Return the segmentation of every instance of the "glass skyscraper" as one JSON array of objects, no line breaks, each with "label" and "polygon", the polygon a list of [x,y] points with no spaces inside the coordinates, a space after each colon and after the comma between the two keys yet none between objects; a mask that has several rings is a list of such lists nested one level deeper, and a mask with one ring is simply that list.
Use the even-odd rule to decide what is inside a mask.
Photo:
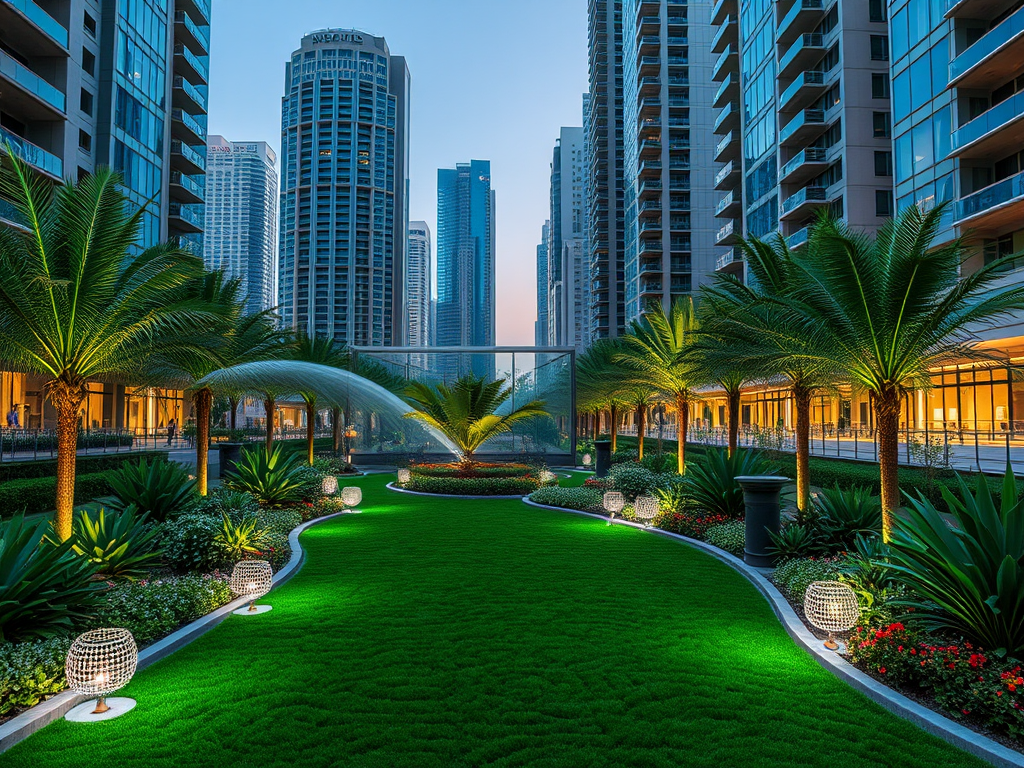
[{"label": "glass skyscraper", "polygon": [[431,333],[430,323],[432,255],[431,240],[431,231],[426,221],[414,221],[409,224],[406,302],[406,320],[407,326],[406,345],[417,347],[425,347],[430,345]]},{"label": "glass skyscraper", "polygon": [[405,262],[408,221],[408,136],[410,75],[405,58],[391,55],[384,39],[353,30],[327,29],[306,35],[286,66],[282,115],[279,304],[286,325],[355,345],[396,345],[404,343]]},{"label": "glass skyscraper", "polygon": [[548,249],[550,221],[546,221],[542,228],[540,243],[536,247],[537,295],[537,319],[535,323],[535,345],[544,346],[548,344],[549,325],[548,320],[548,306],[550,295],[548,277]]}]

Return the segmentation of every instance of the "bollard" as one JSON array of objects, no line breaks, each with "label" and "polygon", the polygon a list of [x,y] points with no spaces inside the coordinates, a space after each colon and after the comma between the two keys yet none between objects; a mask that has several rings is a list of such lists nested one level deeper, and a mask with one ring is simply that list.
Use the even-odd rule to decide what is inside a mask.
[{"label": "bollard", "polygon": [[789,478],[778,476],[742,476],[735,479],[743,490],[745,509],[745,534],[744,563],[756,567],[772,567],[775,557],[770,552],[771,539],[769,532],[778,534],[781,528],[780,511],[780,493],[783,486],[791,482]]},{"label": "bollard", "polygon": [[611,440],[597,440],[594,442],[596,455],[596,477],[601,478],[607,477],[611,466]]}]

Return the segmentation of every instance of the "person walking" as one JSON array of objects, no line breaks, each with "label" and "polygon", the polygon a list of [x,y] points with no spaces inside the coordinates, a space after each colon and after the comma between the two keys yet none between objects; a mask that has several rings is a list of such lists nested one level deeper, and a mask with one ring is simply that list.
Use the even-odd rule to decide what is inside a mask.
[{"label": "person walking", "polygon": [[18,412],[16,405],[12,405],[11,411],[7,414],[7,424],[9,428],[16,429],[20,428],[20,424]]},{"label": "person walking", "polygon": [[175,419],[171,418],[168,423],[167,428],[167,444],[169,447],[176,436],[177,428],[177,424]]}]

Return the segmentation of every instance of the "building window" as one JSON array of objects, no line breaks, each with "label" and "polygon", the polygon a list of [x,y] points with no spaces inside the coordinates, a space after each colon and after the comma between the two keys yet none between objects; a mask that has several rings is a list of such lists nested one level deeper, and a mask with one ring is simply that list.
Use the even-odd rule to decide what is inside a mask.
[{"label": "building window", "polygon": [[84,47],[82,53],[82,67],[85,72],[91,76],[95,77],[95,66],[96,58],[94,54]]},{"label": "building window", "polygon": [[86,152],[91,152],[92,144],[92,138],[90,134],[83,130],[79,130],[79,147]]},{"label": "building window", "polygon": [[876,190],[875,194],[876,210],[876,216],[883,217],[891,217],[893,212],[893,192],[890,190]]},{"label": "building window", "polygon": [[871,59],[875,61],[889,61],[888,37],[881,35],[870,35],[871,55]]},{"label": "building window", "polygon": [[889,75],[885,73],[872,73],[872,98],[877,99],[888,99],[890,96],[890,88]]},{"label": "building window", "polygon": [[96,21],[88,12],[84,12],[84,18],[83,25],[86,32],[90,34],[90,36],[95,37],[96,35]]},{"label": "building window", "polygon": [[892,153],[889,151],[876,151],[874,154],[875,176],[892,176]]},{"label": "building window", "polygon": [[891,133],[890,112],[873,112],[873,134],[874,138],[891,138]]},{"label": "building window", "polygon": [[869,0],[869,17],[871,22],[880,23],[887,21],[887,8],[885,0]]},{"label": "building window", "polygon": [[81,91],[80,100],[80,107],[81,111],[90,116],[93,114],[93,94],[83,88]]}]

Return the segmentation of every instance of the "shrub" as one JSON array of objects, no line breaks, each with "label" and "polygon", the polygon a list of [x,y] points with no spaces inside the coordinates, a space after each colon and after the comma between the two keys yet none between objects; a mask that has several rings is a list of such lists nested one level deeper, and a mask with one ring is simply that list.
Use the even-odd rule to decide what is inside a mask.
[{"label": "shrub", "polygon": [[622,492],[628,500],[632,500],[641,495],[650,493],[658,486],[658,478],[652,471],[637,463],[621,463],[613,466],[608,474],[614,488]]},{"label": "shrub", "polygon": [[166,562],[174,571],[183,572],[211,570],[216,567],[221,558],[220,551],[213,540],[221,528],[220,520],[207,514],[183,514],[163,523],[160,528],[160,544]]},{"label": "shrub", "polygon": [[304,504],[297,508],[304,522],[313,519],[340,512],[346,508],[340,496],[324,496],[314,502]]},{"label": "shrub", "polygon": [[[121,453],[93,456],[78,456],[76,462],[78,475],[96,474],[120,468],[127,457],[131,460],[147,459],[151,461],[166,461],[167,453],[160,451],[140,452],[129,454]],[[0,484],[22,479],[43,478],[51,478],[56,476],[56,459],[42,459],[29,461],[5,461],[0,464]]]},{"label": "shrub", "polygon": [[226,485],[233,490],[245,491],[253,495],[262,505],[270,507],[284,507],[300,502],[306,489],[309,479],[301,464],[301,456],[297,453],[286,454],[282,452],[281,446],[277,444],[269,454],[262,446],[242,451],[240,458],[233,469],[227,473]]},{"label": "shrub", "polygon": [[186,506],[194,491],[195,481],[190,479],[185,468],[174,462],[150,462],[144,459],[139,463],[125,462],[120,470],[110,473],[109,482],[118,502],[109,505],[121,510],[129,505],[134,505],[153,520],[161,523],[173,512]]},{"label": "shrub", "polygon": [[702,540],[706,538],[708,530],[714,527],[730,521],[728,517],[700,512],[665,513],[655,520],[655,525],[660,528],[692,538]]},{"label": "shrub", "polygon": [[861,621],[875,625],[892,623],[896,618],[898,602],[907,598],[906,587],[897,580],[888,560],[889,548],[882,541],[880,536],[867,536],[859,535],[855,538],[853,549],[846,557],[845,564],[840,580],[850,585],[857,595],[862,610]]},{"label": "shrub", "polygon": [[[281,534],[286,536],[303,522],[303,516],[300,510],[294,509],[270,510],[260,509],[255,516],[260,527],[270,532]],[[339,498],[339,505],[342,505]]]},{"label": "shrub", "polygon": [[524,464],[474,464],[470,465],[458,464],[415,464],[410,466],[411,474],[426,477],[490,478],[513,478],[524,477],[537,473],[534,467]]},{"label": "shrub", "polygon": [[626,448],[617,450],[613,453],[611,458],[612,464],[627,463],[635,463],[639,461],[639,453],[637,449]]},{"label": "shrub", "polygon": [[741,521],[731,521],[715,525],[707,529],[705,537],[706,542],[734,555],[742,556],[745,545],[745,523]]},{"label": "shrub", "polygon": [[414,475],[410,483],[407,487],[411,490],[428,493],[460,495],[528,495],[539,487],[539,479],[530,477],[510,478],[468,478],[446,477],[419,477]]},{"label": "shrub", "polygon": [[149,524],[145,515],[139,515],[133,504],[119,512],[113,511],[109,514],[101,508],[94,518],[87,509],[81,509],[75,519],[72,536],[73,548],[78,555],[83,556],[96,568],[98,574],[107,578],[136,578],[145,574],[161,556],[161,552],[156,548],[159,532],[156,526]]},{"label": "shrub", "polygon": [[260,509],[257,499],[249,493],[244,491],[237,491],[224,487],[211,490],[206,496],[195,495],[187,506],[182,510],[182,514],[193,514],[209,516],[219,518],[225,513],[237,517],[254,517]]},{"label": "shrub", "polygon": [[108,590],[106,603],[93,625],[123,627],[129,629],[141,647],[176,630],[180,626],[194,620],[231,601],[234,597],[224,579],[194,574],[146,582],[124,582]]},{"label": "shrub", "polygon": [[55,637],[48,640],[0,644],[0,718],[17,710],[28,708],[61,691],[66,687],[65,672],[65,659],[71,643],[70,637]]},{"label": "shrub", "polygon": [[661,511],[674,513],[679,512],[683,512],[692,506],[689,495],[688,486],[683,483],[681,478],[677,478],[676,480],[665,485],[664,487],[656,488],[654,492],[659,499]]},{"label": "shrub", "polygon": [[725,449],[709,449],[704,458],[688,469],[685,482],[690,498],[709,513],[721,515],[735,519],[742,518],[744,509],[743,492],[735,478],[739,476],[768,474],[771,464],[757,452],[740,449],[735,450],[731,458]]},{"label": "shrub", "polygon": [[813,496],[813,503],[820,514],[818,525],[829,543],[844,549],[850,548],[856,536],[860,534],[880,533],[882,525],[882,512],[880,499],[872,494],[868,488],[861,486],[854,486],[844,491],[836,485],[830,489],[825,489]]},{"label": "shrub", "polygon": [[219,550],[224,561],[233,563],[243,559],[256,559],[263,554],[264,549],[267,545],[267,530],[260,527],[255,517],[243,518],[236,523],[226,512],[222,517],[222,525],[213,538],[213,543]]},{"label": "shrub", "polygon": [[809,558],[805,559],[791,559],[780,564],[771,575],[770,579],[792,603],[802,604],[807,587],[812,581],[835,580],[841,575],[844,563],[841,558]]},{"label": "shrub", "polygon": [[799,558],[821,553],[825,550],[822,536],[813,526],[792,522],[783,526],[779,534],[770,531],[768,532],[772,542],[769,548],[772,553],[781,558]]},{"label": "shrub", "polygon": [[[0,510],[9,511],[20,511],[27,515],[42,513],[54,510],[56,495],[56,477],[42,477],[10,481],[0,484]],[[110,493],[109,472],[77,475],[75,487],[75,504],[82,504]]]},{"label": "shrub", "polygon": [[898,578],[920,597],[906,601],[916,609],[915,620],[927,629],[949,631],[962,635],[997,654],[1015,656],[1024,650],[1024,501],[1017,501],[1017,490],[1012,470],[1008,468],[1004,478],[1001,507],[996,507],[984,476],[979,476],[975,494],[960,480],[962,502],[946,490],[943,494],[957,527],[951,529],[934,505],[922,496],[909,500],[906,518],[897,518],[890,549],[891,566]]},{"label": "shrub", "polygon": [[530,495],[530,499],[539,504],[578,510],[587,510],[602,507],[603,495],[601,490],[583,487],[571,488],[564,488],[548,486],[536,490]]},{"label": "shrub", "polygon": [[89,562],[72,551],[73,539],[53,545],[43,540],[50,523],[44,519],[31,524],[18,514],[2,526],[0,534],[0,642],[50,637],[71,630],[77,623],[90,617],[98,606],[100,585],[91,579],[96,569]]},{"label": "shrub", "polygon": [[668,474],[675,475],[677,468],[677,458],[674,454],[662,453],[653,453],[645,456],[641,464],[656,474]]}]

